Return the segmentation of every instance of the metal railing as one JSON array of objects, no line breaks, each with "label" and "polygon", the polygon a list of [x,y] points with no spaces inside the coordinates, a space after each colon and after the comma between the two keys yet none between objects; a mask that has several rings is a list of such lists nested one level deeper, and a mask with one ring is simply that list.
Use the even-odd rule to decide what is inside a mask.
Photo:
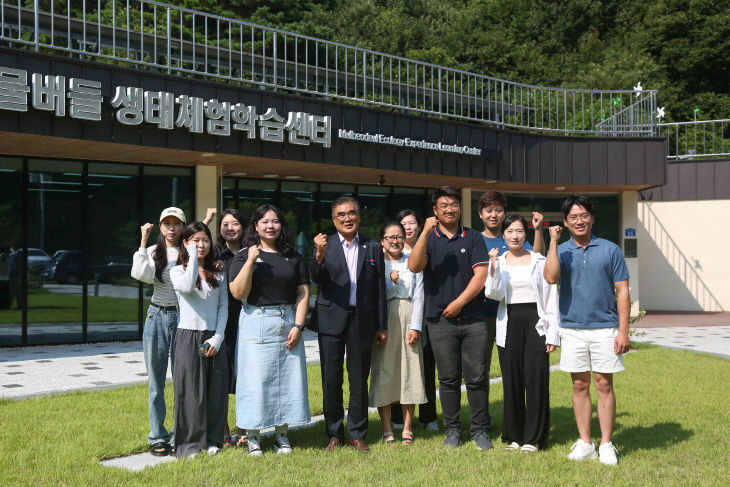
[{"label": "metal railing", "polygon": [[621,136],[654,135],[656,128],[656,92],[636,91],[636,101],[624,108],[620,107],[620,99],[614,98],[611,102],[619,105],[617,110],[611,115],[602,120],[596,126],[596,132],[602,135]]},{"label": "metal railing", "polygon": [[667,137],[667,159],[678,160],[730,157],[730,137],[725,137],[726,133],[730,136],[730,119],[718,120],[661,123],[657,124],[658,136]]},{"label": "metal railing", "polygon": [[[589,90],[546,87],[518,83],[355,47],[149,0],[68,0],[59,7],[59,0],[26,0],[27,9],[17,2],[0,1],[1,41],[16,47],[27,47],[41,52],[62,53],[87,59],[189,76],[203,76],[214,81],[231,83],[422,114],[485,123],[505,128],[568,134],[614,134],[605,121],[615,121],[621,135],[640,136],[654,135],[653,123],[641,112],[637,118],[624,119],[622,114],[635,112],[635,92],[631,90]],[[656,91],[643,90],[639,106],[656,107]]]}]

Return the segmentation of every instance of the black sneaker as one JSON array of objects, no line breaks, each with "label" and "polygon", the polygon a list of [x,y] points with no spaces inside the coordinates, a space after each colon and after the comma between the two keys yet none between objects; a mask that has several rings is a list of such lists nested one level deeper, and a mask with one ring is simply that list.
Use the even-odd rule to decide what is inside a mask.
[{"label": "black sneaker", "polygon": [[446,430],[446,437],[443,443],[443,446],[457,448],[461,446],[461,432],[458,430]]},{"label": "black sneaker", "polygon": [[472,438],[475,443],[478,450],[484,450],[493,449],[493,446],[487,433],[488,432],[476,432]]}]

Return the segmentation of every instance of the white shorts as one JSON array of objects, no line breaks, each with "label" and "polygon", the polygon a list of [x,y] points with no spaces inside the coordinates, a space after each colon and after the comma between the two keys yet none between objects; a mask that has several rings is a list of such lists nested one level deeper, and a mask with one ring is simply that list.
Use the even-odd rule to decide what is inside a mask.
[{"label": "white shorts", "polygon": [[625,369],[621,355],[614,352],[614,340],[618,333],[618,327],[610,328],[583,329],[560,327],[561,345],[561,354],[560,367],[562,371],[573,373],[591,371],[601,373],[616,373]]}]

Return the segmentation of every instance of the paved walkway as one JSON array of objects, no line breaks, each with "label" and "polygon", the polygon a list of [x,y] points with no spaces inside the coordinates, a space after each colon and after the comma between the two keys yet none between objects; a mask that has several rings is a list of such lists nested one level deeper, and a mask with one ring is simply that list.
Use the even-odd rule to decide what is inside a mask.
[{"label": "paved walkway", "polygon": [[[100,389],[143,383],[147,381],[141,341],[114,342],[71,345],[39,346],[20,348],[0,348],[0,398],[20,399],[70,391]],[[306,329],[303,336],[307,363],[315,363],[319,361],[319,352],[316,334]],[[168,367],[168,380],[172,378]]]}]

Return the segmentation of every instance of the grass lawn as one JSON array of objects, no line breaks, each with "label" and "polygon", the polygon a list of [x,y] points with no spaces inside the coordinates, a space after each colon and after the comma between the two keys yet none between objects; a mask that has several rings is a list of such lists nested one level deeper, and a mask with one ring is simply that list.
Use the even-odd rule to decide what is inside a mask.
[{"label": "grass lawn", "polygon": [[[275,485],[420,485],[424,484],[497,485],[730,485],[730,395],[722,378],[730,375],[730,361],[713,356],[650,347],[625,356],[627,371],[617,376],[618,413],[614,441],[621,453],[619,467],[605,467],[594,461],[581,464],[566,460],[568,449],[577,436],[570,401],[570,381],[566,373],[554,372],[551,376],[552,433],[549,449],[535,454],[503,451],[498,442],[499,426],[490,434],[499,448],[479,453],[471,442],[456,450],[446,450],[440,445],[445,436],[416,429],[417,440],[413,446],[388,446],[378,442],[382,429],[376,415],[372,415],[368,441],[374,444],[368,456],[346,449],[327,454],[320,449],[326,442],[322,424],[289,434],[296,451],[289,458],[270,454],[271,438],[264,439],[265,457],[250,458],[240,449],[227,450],[212,458],[204,454],[188,460],[172,462],[136,473],[99,466],[99,459],[145,450],[147,429],[146,387],[139,386],[16,401],[0,401],[0,470],[3,474],[3,485],[220,485],[224,484]],[[315,412],[322,409],[317,365],[310,367],[310,396]],[[497,426],[501,424],[502,392],[500,385],[492,388],[491,411]],[[594,414],[594,438],[598,437],[597,419]],[[462,409],[462,419],[468,420],[468,408]]]}]

